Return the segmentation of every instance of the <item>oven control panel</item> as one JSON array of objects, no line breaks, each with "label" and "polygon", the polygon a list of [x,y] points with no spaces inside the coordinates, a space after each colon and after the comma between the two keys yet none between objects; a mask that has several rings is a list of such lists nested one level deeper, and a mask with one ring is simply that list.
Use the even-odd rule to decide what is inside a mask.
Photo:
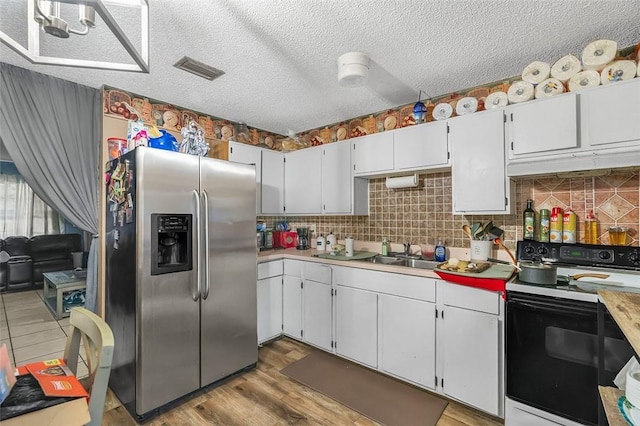
[{"label": "oven control panel", "polygon": [[517,246],[517,260],[542,260],[552,262],[556,262],[564,264],[637,270],[640,270],[640,247],[595,245],[579,244],[545,243],[528,241],[518,241]]}]

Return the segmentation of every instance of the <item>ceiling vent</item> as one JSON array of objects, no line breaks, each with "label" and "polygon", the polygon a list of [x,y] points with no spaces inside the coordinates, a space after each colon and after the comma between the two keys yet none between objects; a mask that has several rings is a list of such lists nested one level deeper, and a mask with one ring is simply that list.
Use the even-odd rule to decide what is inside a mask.
[{"label": "ceiling vent", "polygon": [[177,68],[191,73],[211,81],[225,74],[224,71],[219,70],[213,67],[185,56],[173,65]]}]

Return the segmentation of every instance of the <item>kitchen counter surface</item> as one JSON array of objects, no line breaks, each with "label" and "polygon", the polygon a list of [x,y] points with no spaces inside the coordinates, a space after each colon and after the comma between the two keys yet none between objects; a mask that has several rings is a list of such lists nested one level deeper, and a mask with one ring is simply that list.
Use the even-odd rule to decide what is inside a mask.
[{"label": "kitchen counter surface", "polygon": [[[314,255],[319,253],[316,249],[300,250],[293,248],[287,249],[274,249],[261,251],[258,256],[258,263],[268,262],[273,260],[286,259],[300,260],[304,261],[365,269],[402,274],[432,278],[440,278],[437,274],[431,270],[392,265],[388,265],[369,262],[361,260],[353,260],[345,261],[314,257]],[[356,251],[376,251],[364,248],[357,248]]]}]

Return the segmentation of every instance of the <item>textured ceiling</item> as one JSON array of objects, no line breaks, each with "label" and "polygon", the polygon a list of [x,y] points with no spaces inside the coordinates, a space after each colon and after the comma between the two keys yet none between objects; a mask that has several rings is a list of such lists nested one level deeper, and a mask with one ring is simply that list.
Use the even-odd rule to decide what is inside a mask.
[{"label": "textured ceiling", "polygon": [[[302,131],[416,101],[420,88],[433,97],[520,74],[526,65],[535,60],[552,63],[569,52],[579,56],[587,43],[600,38],[615,40],[623,48],[640,42],[640,2],[636,0],[395,0],[275,0],[149,0],[150,22],[150,74],[33,65],[5,46],[0,44],[0,60],[18,66],[95,87],[105,84],[206,113],[282,134]],[[362,88],[341,88],[337,81],[337,57],[348,51],[363,51],[373,60],[369,86]],[[0,0],[0,28],[10,34],[26,33],[26,0]],[[112,37],[90,43],[72,35],[61,48],[78,57],[99,57],[116,51]],[[171,67],[185,55],[225,71],[225,75],[211,82]],[[136,40],[135,16],[113,12],[127,22],[129,36]]]}]

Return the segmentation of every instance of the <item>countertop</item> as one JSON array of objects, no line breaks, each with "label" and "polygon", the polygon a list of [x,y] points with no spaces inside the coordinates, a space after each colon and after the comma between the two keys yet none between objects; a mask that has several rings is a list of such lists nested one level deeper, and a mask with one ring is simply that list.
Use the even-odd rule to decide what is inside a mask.
[{"label": "countertop", "polygon": [[[601,290],[598,293],[599,298],[605,305],[629,342],[635,351],[636,355],[640,354],[640,294],[635,293],[617,292]],[[610,425],[626,425],[627,423],[620,413],[617,404],[619,397],[625,393],[621,390],[613,387],[598,387],[607,416]]]}]

